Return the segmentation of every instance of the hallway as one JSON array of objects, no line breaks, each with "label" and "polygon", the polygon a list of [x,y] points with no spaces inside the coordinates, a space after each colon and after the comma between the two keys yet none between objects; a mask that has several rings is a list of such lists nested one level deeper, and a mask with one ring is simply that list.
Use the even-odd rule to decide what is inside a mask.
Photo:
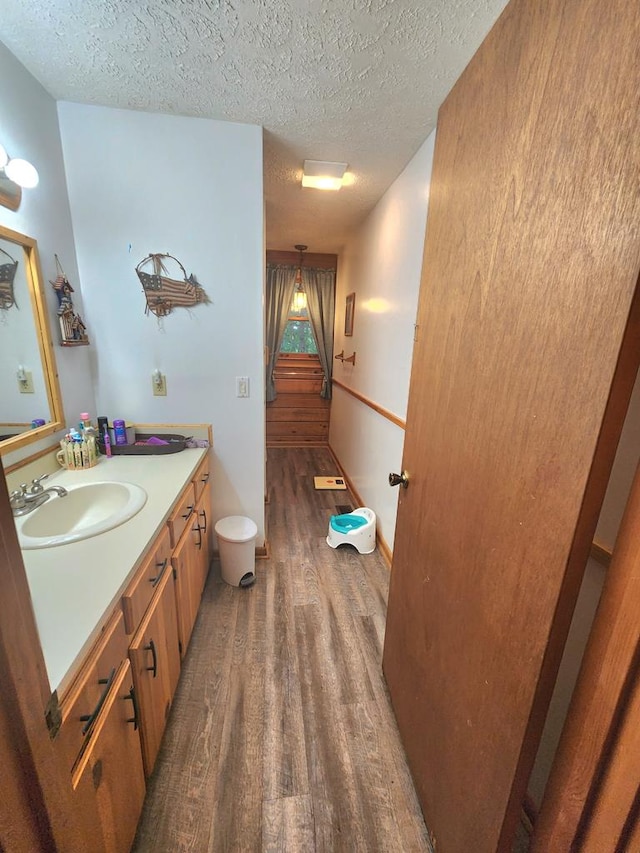
[{"label": "hallway", "polygon": [[351,500],[348,491],[314,491],[313,476],[336,474],[331,455],[323,448],[270,448],[267,467],[269,560],[258,560],[256,585],[244,591],[222,583],[216,562],[210,574],[156,768],[151,780],[134,850],[138,853],[261,851],[337,851],[430,851],[427,835],[402,749],[380,669],[389,573],[379,553],[361,557],[352,547],[332,551],[325,542],[329,515]]}]

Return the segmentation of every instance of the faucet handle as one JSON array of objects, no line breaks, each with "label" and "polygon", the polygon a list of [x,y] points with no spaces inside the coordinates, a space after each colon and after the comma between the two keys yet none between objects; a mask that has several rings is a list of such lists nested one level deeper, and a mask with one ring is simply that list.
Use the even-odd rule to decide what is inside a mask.
[{"label": "faucet handle", "polygon": [[10,493],[10,505],[12,509],[20,509],[26,506],[26,500],[24,491],[21,486],[19,489],[15,490]]},{"label": "faucet handle", "polygon": [[33,495],[38,494],[44,491],[41,481],[47,478],[50,474],[46,473],[33,479],[31,485],[29,489],[29,493]]}]

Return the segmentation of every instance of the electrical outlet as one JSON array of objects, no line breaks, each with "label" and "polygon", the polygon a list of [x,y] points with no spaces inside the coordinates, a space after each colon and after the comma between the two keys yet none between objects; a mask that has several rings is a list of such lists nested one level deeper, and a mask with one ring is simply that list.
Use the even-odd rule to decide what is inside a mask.
[{"label": "electrical outlet", "polygon": [[35,393],[34,388],[33,382],[32,373],[28,371],[24,372],[25,379],[23,380],[18,379],[18,387],[20,393],[29,394]]},{"label": "electrical outlet", "polygon": [[152,376],[152,380],[153,396],[167,396],[167,391],[166,378],[164,374],[160,373],[160,371],[156,371]]},{"label": "electrical outlet", "polygon": [[247,398],[250,396],[249,389],[249,377],[236,377],[236,396],[240,398]]}]

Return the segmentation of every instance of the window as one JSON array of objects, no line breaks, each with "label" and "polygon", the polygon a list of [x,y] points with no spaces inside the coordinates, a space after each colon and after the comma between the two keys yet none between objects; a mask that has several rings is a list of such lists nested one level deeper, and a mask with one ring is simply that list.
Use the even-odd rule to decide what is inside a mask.
[{"label": "window", "polygon": [[286,326],[280,351],[282,353],[300,353],[317,354],[318,351],[308,315],[306,307],[299,311],[294,311],[292,306],[289,312],[289,318]]}]

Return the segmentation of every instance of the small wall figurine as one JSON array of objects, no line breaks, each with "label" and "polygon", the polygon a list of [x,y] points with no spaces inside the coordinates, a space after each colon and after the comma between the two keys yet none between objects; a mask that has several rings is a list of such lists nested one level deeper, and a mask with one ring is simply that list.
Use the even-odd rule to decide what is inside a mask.
[{"label": "small wall figurine", "polygon": [[58,315],[63,346],[89,345],[89,341],[84,323],[80,315],[75,312],[71,295],[74,291],[63,270],[57,255],[54,255],[58,274],[55,281],[50,281],[58,300]]}]

